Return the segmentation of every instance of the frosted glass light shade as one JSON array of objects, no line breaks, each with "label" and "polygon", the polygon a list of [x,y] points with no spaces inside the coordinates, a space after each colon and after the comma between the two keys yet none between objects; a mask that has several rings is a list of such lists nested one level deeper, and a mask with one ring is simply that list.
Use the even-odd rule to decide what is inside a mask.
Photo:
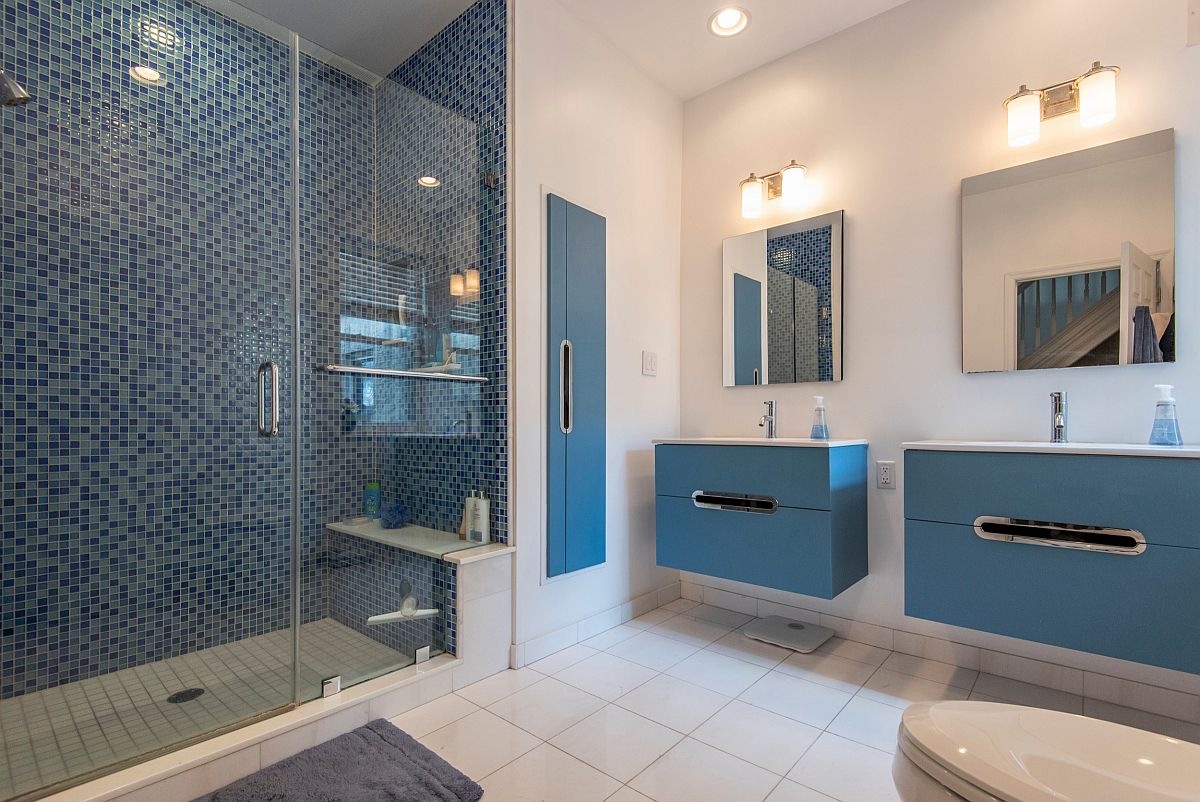
[{"label": "frosted glass light shade", "polygon": [[1117,69],[1095,65],[1088,73],[1081,77],[1078,84],[1080,121],[1083,127],[1088,128],[1094,127],[1110,122],[1115,118],[1117,105],[1116,88]]},{"label": "frosted glass light shade", "polygon": [[805,167],[793,161],[781,171],[781,199],[784,205],[791,208],[801,205],[803,189],[807,171]]},{"label": "frosted glass light shade", "polygon": [[1007,100],[1005,104],[1007,110],[1008,130],[1008,142],[1011,147],[1019,147],[1031,144],[1039,139],[1041,118],[1041,95],[1022,87],[1021,91]]},{"label": "frosted glass light shade", "polygon": [[455,273],[450,278],[450,295],[456,297],[462,297],[465,293],[465,280],[462,274]]},{"label": "frosted glass light shade", "polygon": [[765,188],[765,182],[752,173],[749,177],[741,182],[741,214],[744,219],[753,219],[759,217],[762,212]]},{"label": "frosted glass light shade", "polygon": [[474,268],[470,268],[465,271],[465,289],[468,294],[477,294],[480,289],[480,273],[478,269]]}]

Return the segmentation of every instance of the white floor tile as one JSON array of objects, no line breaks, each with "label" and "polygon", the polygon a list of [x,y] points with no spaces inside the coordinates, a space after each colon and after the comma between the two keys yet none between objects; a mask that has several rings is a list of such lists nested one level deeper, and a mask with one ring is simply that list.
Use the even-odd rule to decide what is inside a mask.
[{"label": "white floor tile", "polygon": [[485,707],[519,690],[544,679],[544,675],[528,668],[503,671],[460,689],[455,693],[480,707]]},{"label": "white floor tile", "polygon": [[883,668],[970,691],[979,675],[979,671],[897,652],[890,655],[883,664]]},{"label": "white floor tile", "polygon": [[683,615],[679,615],[656,626],[650,632],[683,642],[698,648],[702,648],[728,634],[734,627],[700,620]]},{"label": "white floor tile", "polygon": [[657,625],[676,616],[678,614],[663,607],[642,615],[627,622],[627,626],[642,629],[648,629]]},{"label": "white floor tile", "polygon": [[544,740],[549,739],[603,707],[604,701],[579,689],[553,678],[546,678],[541,682],[517,692],[489,706],[488,710],[524,730]]},{"label": "white floor tile", "polygon": [[833,655],[877,666],[881,665],[891,653],[889,650],[868,644],[850,640],[835,636],[818,648],[815,652]]},{"label": "white floor tile", "polygon": [[540,745],[537,738],[486,710],[479,710],[423,737],[419,741],[466,775],[477,781]]},{"label": "white floor tile", "polygon": [[832,798],[790,780],[784,778],[765,802],[837,802]]},{"label": "white floor tile", "polygon": [[627,786],[623,786],[618,792],[609,798],[606,802],[655,802],[649,798]]},{"label": "white floor tile", "polygon": [[698,648],[671,638],[667,638],[647,630],[619,643],[609,649],[610,653],[657,671],[663,671],[695,652]]},{"label": "white floor tile", "polygon": [[617,704],[644,717],[685,734],[692,731],[718,710],[730,701],[729,697],[666,675],[660,675],[617,700]]},{"label": "white floor tile", "polygon": [[877,669],[872,665],[843,658],[831,654],[815,653],[794,653],[774,669],[780,672],[795,676],[853,694],[858,690]]},{"label": "white floor tile", "polygon": [[758,767],[691,739],[685,739],[630,782],[632,788],[660,802],[761,802],[779,782],[779,777]]},{"label": "white floor tile", "polygon": [[847,704],[830,725],[827,731],[866,745],[894,754],[896,747],[898,730],[903,713],[903,709],[862,697],[856,697]]},{"label": "white floor tile", "polygon": [[980,674],[972,692],[1006,703],[1051,709],[1070,713],[1083,714],[1083,702],[1082,697],[1062,691],[990,674]]},{"label": "white floor tile", "polygon": [[478,710],[477,705],[455,694],[448,694],[435,700],[417,707],[391,719],[391,723],[414,738],[418,739]]},{"label": "white floor tile", "polygon": [[682,739],[680,733],[614,705],[608,705],[552,739],[551,744],[622,782],[627,782]]},{"label": "white floor tile", "polygon": [[851,694],[772,670],[739,697],[742,701],[816,727],[823,729],[831,722],[851,698]]},{"label": "white floor tile", "polygon": [[544,675],[553,675],[564,669],[598,653],[596,649],[580,644],[574,644],[533,663],[527,667]]},{"label": "white floor tile", "polygon": [[481,782],[487,802],[519,802],[569,800],[581,802],[602,802],[620,788],[620,783],[593,768],[547,744],[543,744],[496,771]]},{"label": "white floor tile", "polygon": [[699,603],[685,598],[680,598],[662,606],[662,609],[670,611],[674,613],[681,613],[700,605]]},{"label": "white floor tile", "polygon": [[593,637],[582,641],[583,645],[599,650],[606,650],[640,633],[642,629],[623,624],[604,631]]},{"label": "white floor tile", "polygon": [[707,650],[712,651],[759,665],[768,668],[773,668],[794,653],[790,650],[749,638],[740,630],[735,630],[707,646]]},{"label": "white floor tile", "polygon": [[880,669],[866,682],[859,695],[886,704],[903,708],[917,702],[951,700],[962,700],[967,698],[968,692],[962,689],[903,674],[885,669]]},{"label": "white floor tile", "polygon": [[613,701],[653,678],[658,674],[655,670],[604,652],[598,652],[590,657],[559,672],[555,678],[608,701]]},{"label": "white floor tile", "polygon": [[820,734],[819,729],[757,707],[735,700],[714,715],[693,732],[690,737],[780,775],[785,775]]},{"label": "white floor tile", "polygon": [[844,802],[899,802],[891,774],[892,755],[825,732],[806,753],[788,775],[789,779]]},{"label": "white floor tile", "polygon": [[767,672],[766,668],[702,649],[668,669],[665,673],[727,696],[733,697],[737,696],[747,689]]},{"label": "white floor tile", "polygon": [[684,615],[719,625],[733,628],[740,627],[753,620],[753,616],[731,610],[704,604],[685,610]]}]

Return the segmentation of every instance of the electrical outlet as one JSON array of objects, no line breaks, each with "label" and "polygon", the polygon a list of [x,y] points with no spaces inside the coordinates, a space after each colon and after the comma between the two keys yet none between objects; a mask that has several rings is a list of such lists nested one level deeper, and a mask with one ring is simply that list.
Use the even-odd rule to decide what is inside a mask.
[{"label": "electrical outlet", "polygon": [[658,361],[656,352],[642,350],[642,374],[646,376],[657,376],[657,369]]},{"label": "electrical outlet", "polygon": [[881,489],[896,489],[896,463],[893,461],[877,461],[877,487]]}]

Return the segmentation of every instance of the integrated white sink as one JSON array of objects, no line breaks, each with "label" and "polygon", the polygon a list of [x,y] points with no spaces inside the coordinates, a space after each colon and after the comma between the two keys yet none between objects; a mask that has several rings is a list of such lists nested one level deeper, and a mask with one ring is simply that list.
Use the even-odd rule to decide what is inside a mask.
[{"label": "integrated white sink", "polygon": [[1200,458],[1200,446],[1190,446],[1174,447],[1139,444],[1091,443],[1057,443],[1030,441],[972,441],[929,440],[902,443],[904,450],[1029,453],[1103,455],[1190,458]]},{"label": "integrated white sink", "polygon": [[716,445],[798,447],[829,448],[843,446],[867,445],[868,441],[864,439],[844,439],[816,440],[808,438],[778,438],[770,439],[761,437],[704,437],[661,439],[652,440],[654,444],[688,445]]}]

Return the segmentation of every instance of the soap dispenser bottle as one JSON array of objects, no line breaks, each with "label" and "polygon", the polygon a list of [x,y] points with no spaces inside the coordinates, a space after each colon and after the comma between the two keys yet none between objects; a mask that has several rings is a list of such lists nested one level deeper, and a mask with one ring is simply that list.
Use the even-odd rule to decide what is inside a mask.
[{"label": "soap dispenser bottle", "polygon": [[823,396],[814,396],[816,403],[814,411],[813,420],[810,436],[812,440],[829,440],[829,432],[826,417],[826,413]]},{"label": "soap dispenser bottle", "polygon": [[1181,446],[1182,442],[1176,414],[1176,404],[1173,394],[1173,385],[1160,384],[1155,386],[1160,393],[1160,398],[1157,402],[1153,424],[1148,444],[1166,446]]}]

